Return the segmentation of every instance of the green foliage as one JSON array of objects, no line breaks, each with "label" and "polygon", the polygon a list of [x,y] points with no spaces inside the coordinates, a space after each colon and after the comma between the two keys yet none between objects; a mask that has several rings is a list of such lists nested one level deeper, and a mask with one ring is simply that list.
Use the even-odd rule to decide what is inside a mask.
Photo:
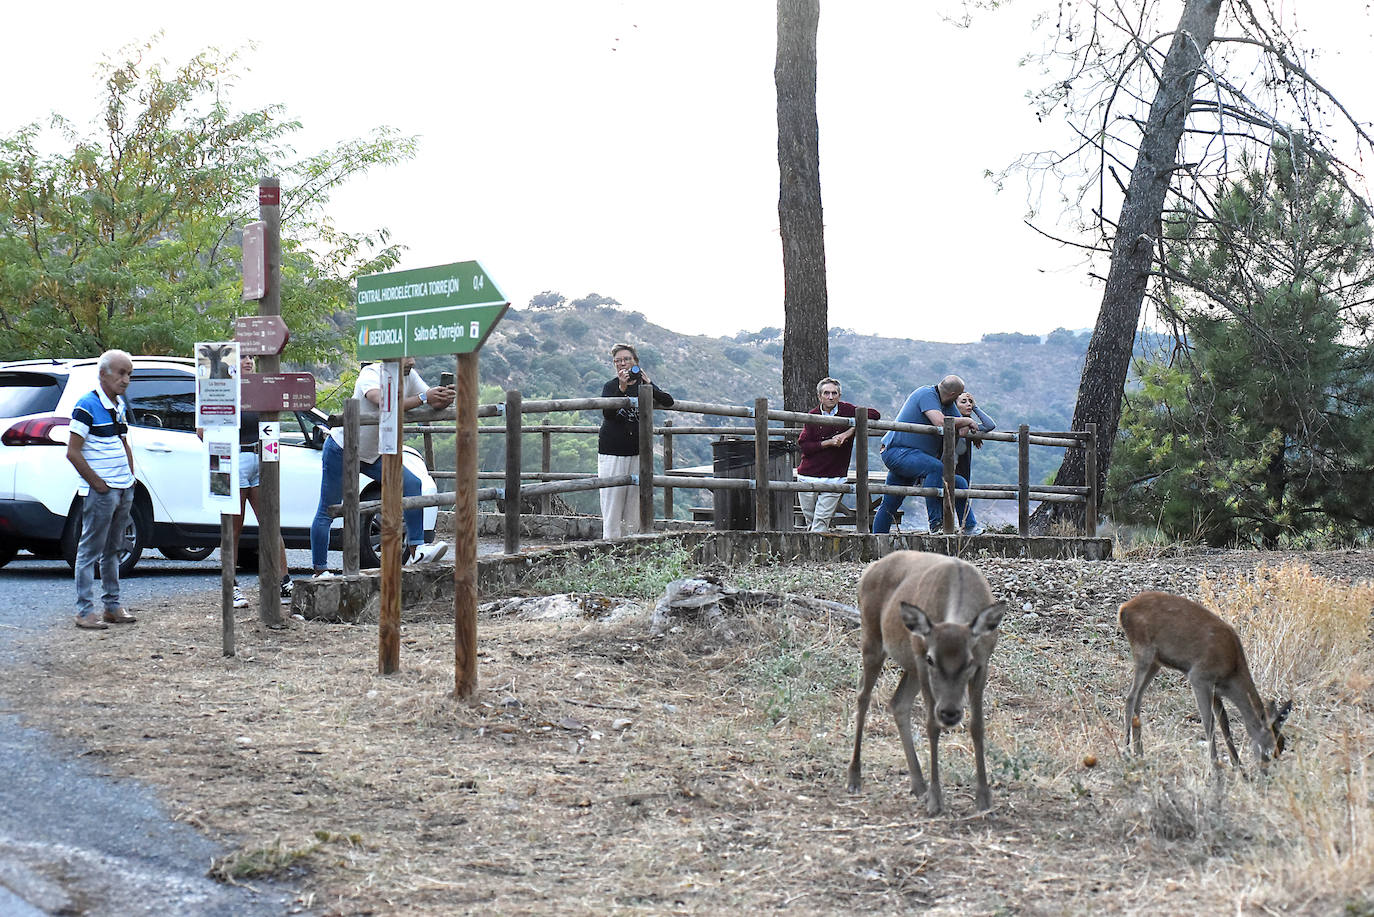
[{"label": "green foliage", "polygon": [[1216,210],[1224,219],[1203,223],[1183,214],[1167,229],[1169,270],[1199,292],[1175,293],[1168,306],[1191,334],[1172,359],[1137,363],[1140,389],[1128,396],[1108,490],[1118,518],[1156,525],[1170,535],[1220,544],[1251,543],[1271,547],[1323,532],[1322,538],[1347,539],[1374,522],[1374,453],[1368,431],[1374,416],[1374,351],[1366,306],[1374,283],[1370,225],[1318,158],[1293,156],[1281,148],[1269,169],[1248,168],[1242,179],[1222,190]]},{"label": "green foliage", "polygon": [[526,589],[545,593],[568,592],[590,592],[653,601],[663,595],[668,583],[687,575],[690,563],[690,554],[681,544],[665,542],[628,555],[619,552],[597,553],[584,558],[573,557],[558,563],[539,566],[522,585]]},{"label": "green foliage", "polygon": [[726,359],[738,366],[743,366],[747,364],[752,356],[751,350],[741,347],[727,347],[724,351],[724,355]]},{"label": "green foliage", "polygon": [[982,342],[987,343],[1030,344],[1039,344],[1041,339],[1037,336],[1012,332],[1007,333],[996,333],[986,334],[982,336]]},{"label": "green foliage", "polygon": [[289,137],[301,127],[277,105],[243,113],[232,110],[227,96],[235,78],[236,55],[206,50],[171,72],[152,58],[153,44],[125,49],[126,61],[103,65],[104,109],[95,134],[87,136],[58,114],[51,122],[66,152],[48,153],[54,144],[37,123],[25,126],[0,141],[0,358],[89,355],[113,346],[144,354],[188,354],[194,340],[229,338],[234,318],[252,308],[241,301],[240,250],[242,225],[257,218],[255,188],[261,175],[278,174],[282,187],[282,313],[293,333],[286,357],[300,362],[327,361],[351,350],[352,280],[359,274],[389,268],[399,255],[384,233],[354,235],[338,229],[323,212],[332,191],[349,178],[413,156],[414,141],[386,128],[305,159],[294,159]]}]

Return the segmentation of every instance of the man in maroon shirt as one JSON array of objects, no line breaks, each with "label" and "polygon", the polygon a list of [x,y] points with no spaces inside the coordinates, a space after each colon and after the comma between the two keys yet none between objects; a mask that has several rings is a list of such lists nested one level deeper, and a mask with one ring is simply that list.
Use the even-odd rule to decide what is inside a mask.
[{"label": "man in maroon shirt", "polygon": [[[846,484],[854,446],[855,426],[842,427],[807,423],[797,442],[803,456],[797,470],[797,480],[802,481]],[[799,492],[799,501],[811,532],[829,531],[831,519],[842,496],[840,492]],[[840,400],[841,386],[837,379],[826,377],[817,383],[816,389],[820,405],[808,413],[850,418],[855,418],[857,409],[854,404]],[[870,407],[867,411],[870,420],[880,419],[880,413]]]}]

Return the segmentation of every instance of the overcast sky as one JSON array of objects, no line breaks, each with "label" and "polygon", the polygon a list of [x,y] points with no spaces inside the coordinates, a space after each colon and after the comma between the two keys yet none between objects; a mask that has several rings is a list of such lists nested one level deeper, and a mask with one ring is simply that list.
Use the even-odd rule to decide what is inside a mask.
[{"label": "overcast sky", "polygon": [[[305,125],[296,147],[310,153],[384,123],[421,138],[416,160],[369,176],[336,195],[332,213],[346,230],[386,227],[409,249],[401,269],[479,259],[517,308],[543,290],[610,296],[674,331],[719,335],[783,325],[774,85],[775,4],[770,0],[578,0],[458,0],[442,5],[395,0],[387,3],[92,3],[8,5],[6,54],[0,56],[0,134],[57,110],[83,126],[94,118],[100,93],[93,74],[100,58],[163,30],[162,52],[174,65],[207,45],[230,49],[257,42],[233,101],[240,109],[278,102]],[[960,10],[956,0],[851,0],[821,4],[818,107],[831,326],[925,340],[972,341],[989,332],[1092,327],[1101,295],[1076,256],[1024,227],[1027,199],[1020,181],[998,193],[985,173],[1001,170],[1021,153],[1055,146],[1059,124],[1038,124],[1025,97],[1037,81],[1017,61],[1042,44],[1029,25],[1034,0],[1016,0],[958,30],[936,14]],[[1320,15],[1321,72],[1365,119],[1374,118],[1365,66],[1371,42],[1370,17],[1359,0],[1275,0]]]}]

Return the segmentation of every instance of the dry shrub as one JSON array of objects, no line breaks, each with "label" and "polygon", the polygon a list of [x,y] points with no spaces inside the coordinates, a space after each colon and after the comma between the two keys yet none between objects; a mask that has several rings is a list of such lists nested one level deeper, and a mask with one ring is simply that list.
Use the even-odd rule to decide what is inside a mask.
[{"label": "dry shrub", "polygon": [[1352,585],[1314,575],[1307,564],[1292,564],[1279,567],[1260,566],[1251,577],[1238,577],[1215,584],[1204,578],[1198,586],[1202,603],[1230,621],[1240,635],[1257,685],[1286,686],[1304,695],[1342,685],[1350,675],[1358,675],[1361,668],[1351,665],[1369,653],[1370,614],[1374,607],[1374,584],[1364,583]]},{"label": "dry shrub", "polygon": [[1201,600],[1233,623],[1242,637],[1256,682],[1263,696],[1270,698],[1280,685],[1294,693],[1295,707],[1287,729],[1288,753],[1270,769],[1270,777],[1235,787],[1231,802],[1254,816],[1253,832],[1267,842],[1250,850],[1251,867],[1277,899],[1300,900],[1302,891],[1315,896],[1335,891],[1355,899],[1364,893],[1374,869],[1374,785],[1369,776],[1369,761],[1374,759],[1374,741],[1368,724],[1374,658],[1369,635],[1374,583],[1347,584],[1317,576],[1304,564],[1260,568],[1253,577],[1220,583],[1200,582]]}]

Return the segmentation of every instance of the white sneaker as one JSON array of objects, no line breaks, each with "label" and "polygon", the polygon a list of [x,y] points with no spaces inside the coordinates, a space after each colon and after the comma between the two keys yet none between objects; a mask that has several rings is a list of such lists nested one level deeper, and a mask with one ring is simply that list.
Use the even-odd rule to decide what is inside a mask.
[{"label": "white sneaker", "polygon": [[290,604],[292,600],[294,589],[294,583],[288,576],[283,578],[280,588],[280,594],[281,604]]},{"label": "white sneaker", "polygon": [[233,608],[247,608],[249,605],[249,601],[244,593],[238,585],[233,586]]},{"label": "white sneaker", "polygon": [[406,562],[407,566],[438,561],[447,553],[448,543],[444,541],[437,541],[432,543],[416,546],[410,559]]},{"label": "white sneaker", "polygon": [[964,527],[961,533],[966,536],[976,536],[984,534],[986,530],[985,526],[981,524],[978,524],[972,527]]}]

